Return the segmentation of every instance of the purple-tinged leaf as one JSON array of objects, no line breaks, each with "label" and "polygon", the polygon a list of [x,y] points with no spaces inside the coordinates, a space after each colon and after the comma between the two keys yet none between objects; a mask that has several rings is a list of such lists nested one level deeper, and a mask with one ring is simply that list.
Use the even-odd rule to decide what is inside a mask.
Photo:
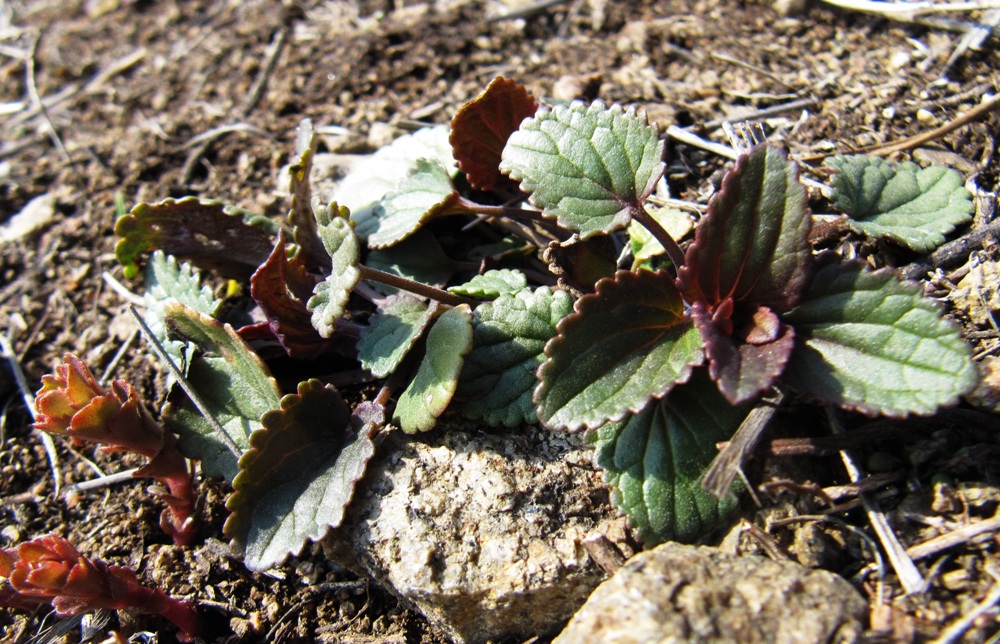
[{"label": "purple-tinged leaf", "polygon": [[302,299],[302,293],[307,298],[316,282],[305,269],[299,255],[288,260],[283,231],[279,233],[278,240],[271,254],[252,276],[250,282],[250,294],[266,317],[269,329],[290,357],[301,359],[316,359],[328,343],[327,339],[321,337],[311,323],[311,314]]},{"label": "purple-tinged leaf", "polygon": [[[733,318],[717,319],[708,309],[704,302],[696,302],[692,307],[691,316],[704,341],[710,376],[717,382],[719,390],[731,404],[735,405],[748,401],[769,388],[781,374],[786,365],[794,345],[794,333],[792,328],[781,323],[777,315],[766,307],[759,307],[751,314],[745,315],[746,321],[737,328],[733,328]],[[716,308],[715,315],[732,311],[732,300],[727,300],[724,305]]]},{"label": "purple-tinged leaf", "polygon": [[251,449],[239,460],[240,472],[233,483],[235,491],[225,504],[231,513],[224,527],[225,534],[231,538],[231,548],[243,557],[248,569],[262,571],[280,565],[290,555],[298,555],[308,541],[321,539],[329,529],[340,525],[346,508],[374,450],[372,434],[383,421],[383,409],[374,403],[362,403],[353,415],[335,388],[313,379],[299,384],[297,393],[282,397],[279,408],[268,412],[261,417],[263,428],[250,436]]},{"label": "purple-tinged leaf", "polygon": [[509,79],[498,77],[491,82],[483,93],[460,108],[452,121],[450,139],[454,156],[472,187],[481,190],[492,190],[497,184],[505,179],[499,169],[502,151],[512,133],[516,130],[523,119],[533,115],[539,105],[523,86]]},{"label": "purple-tinged leaf", "polygon": [[539,420],[548,427],[575,431],[584,427],[595,428],[609,421],[620,421],[627,413],[641,411],[651,399],[664,397],[675,385],[687,381],[693,367],[703,363],[704,357],[700,336],[685,314],[681,297],[667,272],[620,271],[614,278],[598,281],[596,292],[577,301],[574,312],[558,324],[558,335],[547,344],[545,352],[548,357],[539,370],[540,383],[534,394]]},{"label": "purple-tinged leaf", "polygon": [[798,178],[797,167],[777,148],[764,145],[755,147],[738,159],[736,167],[725,176],[720,192],[711,199],[707,213],[697,225],[695,241],[687,251],[686,264],[678,273],[685,295],[690,302],[704,301],[713,309],[728,300],[767,307],[779,315],[797,303],[809,281],[812,272],[811,249],[809,242],[811,219],[806,203],[806,193]]},{"label": "purple-tinged leaf", "polygon": [[291,207],[288,217],[288,222],[292,227],[292,238],[299,248],[302,261],[310,267],[322,267],[329,268],[329,260],[318,234],[316,219],[311,206],[312,196],[310,177],[318,140],[310,119],[306,118],[301,121],[296,131],[296,147],[297,161],[289,168],[290,178]]},{"label": "purple-tinged leaf", "polygon": [[138,272],[137,260],[141,254],[158,249],[182,259],[188,259],[201,268],[218,270],[223,276],[241,280],[247,279],[270,254],[271,240],[265,232],[244,222],[238,211],[217,201],[204,200],[194,197],[186,197],[178,200],[168,199],[155,204],[143,203],[137,204],[130,213],[121,217],[116,224],[115,232],[120,238],[115,247],[116,256],[125,269],[126,275],[133,278]]}]

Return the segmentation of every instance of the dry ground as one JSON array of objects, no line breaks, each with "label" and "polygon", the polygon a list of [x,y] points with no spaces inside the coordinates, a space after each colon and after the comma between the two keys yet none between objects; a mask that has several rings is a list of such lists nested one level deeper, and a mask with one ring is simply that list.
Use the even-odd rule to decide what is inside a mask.
[{"label": "dry ground", "polygon": [[[936,27],[896,23],[811,2],[798,14],[781,16],[769,3],[731,0],[611,2],[565,1],[520,20],[493,20],[506,6],[498,1],[140,0],[0,0],[0,226],[39,196],[40,229],[0,242],[0,330],[10,337],[33,388],[67,350],[82,356],[99,374],[133,331],[122,300],[101,278],[105,271],[123,280],[113,256],[116,198],[128,203],[191,194],[214,197],[277,217],[288,207],[274,178],[293,150],[295,125],[304,117],[348,132],[328,144],[342,152],[372,149],[415,121],[442,123],[498,74],[518,80],[539,96],[566,99],[577,93],[640,106],[662,125],[676,124],[721,141],[720,120],[801,99],[809,104],[766,121],[770,134],[801,156],[902,139],[951,120],[1000,88],[1000,62],[995,39],[944,69],[959,36]],[[135,568],[146,581],[200,602],[215,641],[439,641],[420,618],[389,595],[310,554],[266,575],[250,574],[219,543],[225,488],[205,483],[206,543],[186,551],[171,546],[156,526],[159,511],[137,482],[67,498],[56,495],[41,443],[28,428],[12,380],[2,372],[0,393],[7,402],[0,455],[0,523],[4,547],[52,530],[70,538],[84,553]],[[878,454],[891,474],[879,493],[905,546],[992,517],[1000,505],[997,428],[988,417],[953,414],[917,423],[897,423],[862,454]],[[878,641],[927,641],[974,608],[995,585],[999,543],[994,531],[918,561],[930,584],[927,593],[903,599],[890,569],[883,581],[870,574],[857,586],[873,600],[872,630]],[[866,517],[858,511],[837,514],[851,529],[810,522],[775,527],[756,517],[760,530],[785,555],[851,576],[873,560]],[[996,191],[1000,118],[992,113],[939,139],[919,154],[935,154],[989,191]],[[818,456],[794,463],[777,459],[755,474],[761,480],[789,477],[788,485],[771,486],[779,512],[798,515],[821,507],[808,488],[846,482],[836,456]],[[678,197],[704,202],[723,161],[695,147],[669,145],[669,177]],[[87,458],[108,473],[137,463],[60,443],[62,484],[93,478]],[[154,409],[163,395],[143,344],[136,342],[115,371],[146,391]],[[57,619],[0,611],[6,641],[25,641]],[[173,629],[160,619],[135,615],[120,626],[158,633],[167,642]],[[995,609],[972,624],[968,641],[985,641],[1000,628]],[[860,247],[862,253],[900,266],[917,258],[890,249]],[[824,430],[807,424],[784,423],[787,436],[807,436]],[[979,352],[991,352],[996,341],[988,332],[969,336]]]}]

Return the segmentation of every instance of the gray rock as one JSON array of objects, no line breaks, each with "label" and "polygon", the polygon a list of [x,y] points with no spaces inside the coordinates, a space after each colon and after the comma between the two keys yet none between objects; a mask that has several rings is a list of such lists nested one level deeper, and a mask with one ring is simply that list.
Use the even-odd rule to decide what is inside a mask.
[{"label": "gray rock", "polygon": [[553,644],[599,642],[603,644],[709,642],[771,643],[852,642],[861,639],[868,604],[846,580],[827,571],[811,570],[791,562],[780,563],[758,556],[733,557],[716,549],[668,543],[632,558],[609,580],[601,584]]},{"label": "gray rock", "polygon": [[379,449],[348,511],[344,524],[323,541],[327,556],[339,564],[369,576],[418,608],[437,628],[457,642],[482,642],[511,636],[525,637],[557,631],[607,575],[589,557],[580,542],[594,528],[604,534],[625,536],[592,461],[592,453],[581,438],[533,427],[502,434],[436,430],[427,436],[409,437],[394,432]]}]

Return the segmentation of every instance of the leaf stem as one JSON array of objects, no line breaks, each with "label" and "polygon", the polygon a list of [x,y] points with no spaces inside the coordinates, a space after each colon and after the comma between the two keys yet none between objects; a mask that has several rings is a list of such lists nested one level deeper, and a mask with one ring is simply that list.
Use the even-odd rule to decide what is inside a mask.
[{"label": "leaf stem", "polygon": [[643,226],[660,242],[674,266],[675,270],[681,268],[685,262],[685,257],[683,251],[678,244],[667,232],[648,212],[642,205],[631,208],[631,215],[633,219]]},{"label": "leaf stem", "polygon": [[459,296],[444,290],[403,277],[366,266],[362,264],[357,265],[361,275],[361,279],[377,281],[392,287],[402,289],[421,296],[427,297],[447,305],[456,306],[463,304],[474,306],[480,303],[480,301]]}]

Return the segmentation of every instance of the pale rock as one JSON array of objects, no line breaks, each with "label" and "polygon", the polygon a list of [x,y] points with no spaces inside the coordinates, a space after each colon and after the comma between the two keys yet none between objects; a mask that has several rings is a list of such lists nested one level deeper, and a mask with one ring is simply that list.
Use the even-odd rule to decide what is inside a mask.
[{"label": "pale rock", "polygon": [[599,586],[553,644],[600,644],[713,642],[770,643],[828,642],[833,644],[861,640],[868,604],[846,580],[828,571],[807,569],[794,562],[777,562],[758,556],[733,557],[713,548],[667,543],[630,559],[613,577]]},{"label": "pale rock", "polygon": [[590,531],[611,535],[621,528],[583,438],[529,426],[511,434],[438,430],[416,438],[393,433],[379,448],[347,512],[344,524],[323,541],[327,555],[338,564],[369,576],[421,611],[436,628],[457,642],[482,642],[512,637],[524,638],[557,631],[606,576],[581,546]]}]

